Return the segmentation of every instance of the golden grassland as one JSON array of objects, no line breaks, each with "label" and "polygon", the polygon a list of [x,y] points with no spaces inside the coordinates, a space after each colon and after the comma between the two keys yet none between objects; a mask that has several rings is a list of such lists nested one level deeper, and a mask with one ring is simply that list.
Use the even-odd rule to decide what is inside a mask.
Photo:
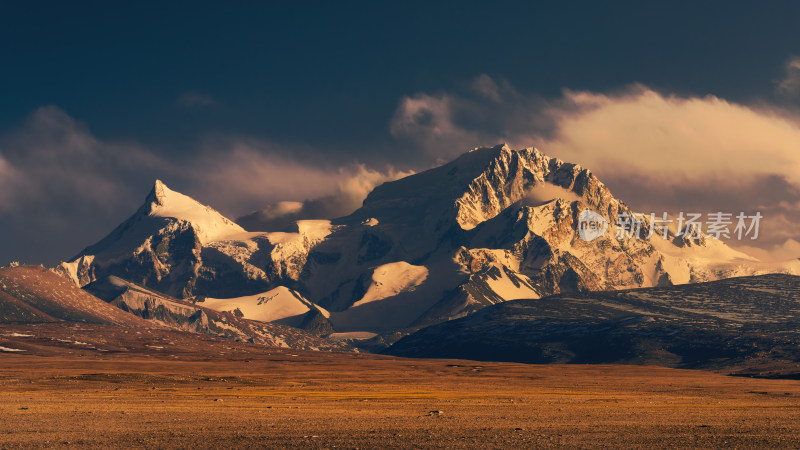
[{"label": "golden grassland", "polygon": [[266,353],[231,354],[211,359],[199,355],[165,358],[139,355],[65,356],[0,355],[0,447],[289,447],[320,448],[453,447],[487,448],[491,447],[570,446],[586,447],[655,445],[663,447],[710,446],[792,447],[800,446],[800,381],[739,378],[704,372],[635,366],[532,365],[445,360],[418,360],[340,353],[273,351]]}]

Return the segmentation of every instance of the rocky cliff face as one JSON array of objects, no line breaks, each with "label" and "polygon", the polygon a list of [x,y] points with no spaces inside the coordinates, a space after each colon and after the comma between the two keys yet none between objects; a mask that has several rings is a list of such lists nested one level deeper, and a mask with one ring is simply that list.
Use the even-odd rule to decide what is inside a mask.
[{"label": "rocky cliff face", "polygon": [[[535,298],[550,294],[666,285],[777,271],[799,273],[797,262],[776,266],[763,265],[715,240],[675,238],[676,230],[665,240],[658,231],[648,240],[616,235],[613,228],[621,215],[633,212],[587,169],[543,155],[536,149],[513,150],[505,146],[476,149],[445,165],[377,187],[354,214],[331,221],[298,221],[296,232],[248,233],[213,210],[173,191],[158,182],[140,210],[99,243],[88,248],[58,269],[80,286],[105,275],[115,275],[182,298],[200,295],[227,298],[257,294],[279,286],[289,287],[331,312],[330,322],[337,331],[384,331],[447,320],[508,299]],[[581,214],[588,209],[610,225],[606,233],[590,241],[580,238],[578,230]],[[422,282],[396,285],[392,290],[376,288],[375,272],[403,280],[410,271],[427,274]],[[651,225],[647,219],[642,223],[642,235],[648,235]]]},{"label": "rocky cliff face", "polygon": [[221,337],[233,340],[262,344],[271,346],[310,350],[337,351],[352,351],[349,345],[339,342],[330,341],[318,336],[325,331],[325,322],[309,313],[301,325],[307,325],[306,331],[300,330],[301,326],[292,327],[274,323],[265,323],[240,317],[230,312],[223,312],[202,306],[203,302],[183,301],[113,276],[109,276],[88,284],[84,289],[93,295],[124,311],[128,312],[160,327],[175,329]]}]

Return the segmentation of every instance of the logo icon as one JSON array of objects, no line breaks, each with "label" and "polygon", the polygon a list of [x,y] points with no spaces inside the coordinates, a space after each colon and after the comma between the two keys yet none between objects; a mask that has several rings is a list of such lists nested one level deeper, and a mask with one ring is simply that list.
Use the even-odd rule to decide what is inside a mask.
[{"label": "logo icon", "polygon": [[589,209],[585,209],[578,215],[578,232],[580,237],[585,241],[589,242],[605,235],[608,228],[608,221],[601,215]]}]

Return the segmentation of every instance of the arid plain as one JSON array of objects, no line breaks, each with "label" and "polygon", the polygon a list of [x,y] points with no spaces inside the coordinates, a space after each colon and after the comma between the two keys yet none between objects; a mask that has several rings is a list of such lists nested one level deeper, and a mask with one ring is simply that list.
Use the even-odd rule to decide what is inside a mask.
[{"label": "arid plain", "polygon": [[26,352],[0,354],[0,448],[59,447],[181,447],[204,448],[243,447],[364,448],[388,447],[491,447],[568,446],[572,447],[639,446],[682,447],[692,446],[787,447],[800,445],[800,381],[745,378],[704,372],[637,366],[533,365],[446,360],[405,359],[372,355],[271,349],[209,337],[193,337],[177,332],[149,332],[131,339],[119,338],[125,347],[103,352],[93,335],[108,343],[116,337],[101,326],[5,325],[1,345],[27,346]]}]

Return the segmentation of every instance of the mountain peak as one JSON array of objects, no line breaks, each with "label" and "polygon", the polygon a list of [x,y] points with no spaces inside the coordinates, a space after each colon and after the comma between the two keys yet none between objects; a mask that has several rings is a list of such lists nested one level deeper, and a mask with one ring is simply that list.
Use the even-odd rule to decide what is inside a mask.
[{"label": "mountain peak", "polygon": [[185,221],[191,224],[203,242],[209,242],[227,235],[246,232],[245,230],[209,206],[205,205],[190,197],[169,188],[160,180],[156,179],[152,190],[146,199],[143,211],[149,216],[175,219]]},{"label": "mountain peak", "polygon": [[159,205],[163,205],[168,193],[174,192],[169,189],[160,179],[156,179],[153,187],[150,194],[147,199],[147,203],[155,203]]},{"label": "mountain peak", "polygon": [[353,215],[362,220],[373,217],[382,222],[405,222],[416,228],[421,215],[428,218],[434,217],[440,230],[446,229],[453,220],[464,230],[468,230],[493,217],[509,206],[527,197],[534,187],[551,185],[571,192],[570,196],[584,197],[589,205],[606,208],[613,198],[607,188],[587,170],[578,165],[545,155],[535,148],[512,149],[507,143],[490,147],[476,147],[450,162],[434,169],[381,185],[368,195],[362,208]]},{"label": "mountain peak", "polygon": [[469,150],[460,156],[464,156],[465,154],[484,151],[482,152],[490,151],[495,153],[504,152],[508,153],[512,151],[511,147],[506,143],[499,144],[489,147],[485,146],[475,147]]},{"label": "mountain peak", "polygon": [[[62,266],[61,272],[83,285],[100,277],[115,275],[178,297],[202,294],[217,299],[258,295],[281,286],[297,290],[303,297],[331,311],[331,323],[337,331],[373,331],[456,317],[499,301],[564,292],[639,287],[709,280],[725,276],[750,274],[765,270],[798,271],[798,264],[770,268],[746,261],[722,242],[687,246],[674,239],[618,239],[614,231],[589,241],[580,238],[581,211],[589,207],[612,225],[621,211],[630,212],[591,172],[581,166],[544,155],[534,148],[513,149],[500,145],[475,149],[446,164],[376,187],[356,212],[334,221],[301,221],[297,233],[248,233],[213,209],[156,181],[144,205],[107,237]],[[377,268],[388,270],[389,280],[375,278]],[[368,295],[375,283],[382,285],[380,296]],[[410,279],[386,291],[391,280]],[[653,225],[644,223],[642,231]]]},{"label": "mountain peak", "polygon": [[155,240],[163,239],[165,236],[190,230],[201,245],[246,232],[244,229],[209,206],[204,205],[190,197],[170,189],[160,180],[156,180],[152,189],[137,212],[119,226],[101,241],[85,249],[73,259],[88,255],[124,255],[135,254],[151,244]]}]

